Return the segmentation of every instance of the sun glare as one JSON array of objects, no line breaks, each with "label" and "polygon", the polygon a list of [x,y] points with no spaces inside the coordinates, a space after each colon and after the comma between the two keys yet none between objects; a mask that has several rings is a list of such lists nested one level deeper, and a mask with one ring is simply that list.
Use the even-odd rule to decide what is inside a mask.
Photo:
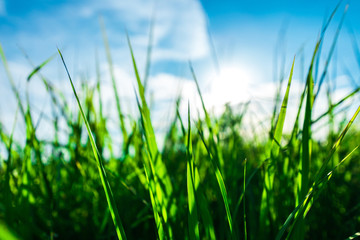
[{"label": "sun glare", "polygon": [[250,84],[252,81],[252,75],[248,70],[243,67],[238,66],[230,64],[221,68],[219,72],[216,76],[212,78],[212,81],[208,97],[209,103],[214,106],[221,106],[226,103],[237,103],[246,101],[250,99]]}]

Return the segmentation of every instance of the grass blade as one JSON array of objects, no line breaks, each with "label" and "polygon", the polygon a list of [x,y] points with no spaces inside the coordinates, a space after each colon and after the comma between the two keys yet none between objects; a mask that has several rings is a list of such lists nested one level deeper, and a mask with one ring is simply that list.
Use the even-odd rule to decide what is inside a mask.
[{"label": "grass blade", "polygon": [[109,45],[104,22],[102,18],[99,19],[100,22],[102,33],[104,44],[106,51],[106,55],[108,63],[110,73],[111,77],[112,85],[115,97],[117,111],[120,122],[120,127],[123,137],[123,146],[125,146],[128,137],[125,124],[124,116],[122,112],[121,104],[119,95],[118,94],[118,88],[117,88],[113,65],[110,48]]},{"label": "grass blade", "polygon": [[231,237],[235,239],[235,236],[233,231],[233,227],[232,218],[229,205],[229,201],[224,181],[220,169],[213,156],[205,140],[203,133],[198,125],[197,130],[198,128],[199,135],[205,147],[212,164],[215,174],[216,179],[220,189],[223,201],[227,216],[227,219],[229,226],[230,233]]},{"label": "grass blade", "polygon": [[76,98],[79,109],[87,130],[89,137],[94,156],[96,160],[99,173],[100,177],[106,197],[108,204],[109,210],[111,214],[116,230],[117,235],[120,240],[122,239],[126,240],[126,236],[121,221],[118,211],[109,182],[108,181],[102,160],[100,159],[100,155],[96,146],[95,141],[93,136],[88,122],[83,110],[79,99],[72,80],[71,78],[63,57],[59,49],[58,50],[59,54],[63,63],[69,79],[74,94]]},{"label": "grass blade", "polygon": [[344,240],[352,240],[357,238],[360,237],[360,232],[358,232],[354,234],[346,239]]},{"label": "grass blade", "polygon": [[[247,240],[247,234],[246,213],[246,208],[245,199],[244,199],[243,203],[243,207],[244,215],[243,213],[244,229],[244,239]],[[245,158],[244,165],[244,175],[243,190],[244,196],[245,198],[246,184],[246,171],[247,161]]]},{"label": "grass blade", "polygon": [[53,55],[47,59],[42,63],[38,66],[34,68],[32,72],[28,75],[27,80],[28,81],[30,81],[32,77],[36,74],[55,57],[56,56],[55,54]]},{"label": "grass blade", "polygon": [[[198,204],[197,205],[198,209],[197,209],[203,223],[203,226],[205,230],[207,239],[215,240],[216,238],[215,233],[215,229],[213,224],[212,217],[209,210],[208,204],[204,195],[204,193],[200,185],[200,175],[197,167],[195,164],[195,155],[193,155],[195,178],[194,177],[195,182],[194,182],[196,198]],[[179,110],[179,101],[177,101],[177,116],[180,122],[182,132],[186,140],[187,133],[184,126]],[[199,151],[199,144],[197,144],[197,154]],[[190,123],[188,123],[189,125],[190,127]]]},{"label": "grass blade", "polygon": [[195,178],[199,176],[195,176],[195,168],[192,150],[191,126],[190,119],[190,107],[188,104],[188,121],[187,144],[187,181],[188,203],[188,218],[189,236],[191,240],[200,239],[199,230],[199,223],[197,205],[198,207],[196,195]]},{"label": "grass blade", "polygon": [[[313,100],[314,102],[313,91],[314,86],[312,68],[310,68],[307,79],[307,90],[305,110],[305,115],[303,128],[302,141],[302,150],[301,167],[300,172],[301,170],[301,174],[300,191],[298,197],[300,199],[304,199],[307,193],[309,188],[310,166],[311,157],[312,151],[312,135],[311,131],[312,119],[311,121],[312,116]],[[296,238],[300,240],[304,239],[305,229],[305,224],[302,219],[302,216],[298,216],[300,219],[299,229],[298,229],[296,234]]]},{"label": "grass blade", "polygon": [[[288,237],[291,236],[293,229],[299,228],[298,225],[303,224],[303,220],[307,212],[311,206],[312,203],[310,201],[313,197],[315,191],[320,191],[324,188],[324,184],[320,189],[319,184],[326,183],[329,181],[333,171],[348,158],[354,151],[358,149],[358,146],[354,149],[342,160],[337,165],[333,170],[326,174],[325,173],[327,164],[328,164],[334,154],[338,149],[346,134],[360,112],[360,105],[358,108],[334,144],[326,160],[315,176],[316,176],[311,188],[310,187],[308,191],[303,199],[301,199],[298,205],[288,217],[277,235],[276,239],[278,240],[282,239],[282,237],[286,230],[290,225],[292,221],[294,221],[292,229],[288,233]],[[297,234],[297,232],[294,233]]]},{"label": "grass blade", "polygon": [[333,104],[331,104],[329,108],[326,112],[322,114],[317,118],[314,120],[313,121],[314,124],[326,116],[330,113],[337,107],[339,106],[344,102],[352,97],[359,92],[360,92],[360,87],[355,89],[353,91],[343,98],[337,102]]},{"label": "grass blade", "polygon": [[1,220],[0,223],[0,240],[17,240],[21,239],[17,237],[13,232],[14,231],[11,231]]},{"label": "grass blade", "polygon": [[153,35],[155,23],[155,10],[153,10],[153,13],[151,18],[148,42],[146,58],[145,70],[144,79],[144,84],[143,82],[145,93],[147,88],[151,65],[151,58],[153,46]]},{"label": "grass blade", "polygon": [[[158,184],[158,177],[157,177],[152,157],[149,150],[143,153],[143,162],[144,170],[148,186],[154,217],[158,233],[158,237],[160,240],[165,239],[169,234],[164,231],[164,226],[167,221],[167,215],[166,210],[164,207],[163,200],[162,196],[164,195],[163,190],[160,184]],[[144,132],[145,125],[144,120],[143,111],[139,102],[138,96],[136,95],[137,104],[139,109],[140,115],[140,119],[143,127],[142,131]],[[141,133],[145,136],[145,143],[148,150],[149,148],[149,142],[145,133]]]},{"label": "grass blade", "polygon": [[272,156],[275,157],[278,155],[280,147],[279,144],[281,143],[282,133],[283,135],[283,130],[286,114],[290,89],[291,84],[292,80],[293,72],[295,61],[295,56],[294,58],[291,69],[287,87],[285,95],[282,103],[281,108],[276,125],[275,129],[274,138],[272,142],[271,153]]},{"label": "grass blade", "polygon": [[[148,172],[152,174],[149,180],[151,184],[155,184],[153,188],[156,192],[153,192],[155,200],[158,202],[158,206],[162,210],[160,211],[166,232],[167,235],[170,239],[172,236],[172,230],[170,225],[168,222],[168,212],[171,208],[169,200],[171,195],[172,195],[173,189],[171,181],[169,175],[168,175],[166,166],[162,160],[160,152],[159,152],[155,136],[155,133],[152,124],[150,114],[150,110],[147,103],[145,96],[145,90],[140,78],[131,43],[128,34],[126,34],[127,38],[128,45],[130,52],[131,56],[139,93],[141,104],[137,98],[140,115],[147,148],[148,152],[147,154],[149,159],[148,164],[150,164],[151,169],[152,170]],[[159,233],[160,237],[162,237]]]},{"label": "grass blade", "polygon": [[223,176],[220,169],[224,167],[224,163],[220,148],[214,139],[215,132],[213,127],[211,123],[210,117],[206,109],[199,85],[193,68],[191,62],[189,62],[189,66],[194,80],[196,84],[198,93],[201,101],[203,110],[205,115],[205,121],[208,128],[210,134],[209,139],[210,137],[210,142],[211,150],[206,143],[203,133],[201,130],[200,126],[197,127],[199,134],[204,145],[211,160],[212,165],[214,169],[216,178],[221,192],[227,216],[229,227],[230,234],[233,239],[236,239],[235,233],[233,230],[233,223],[231,214],[229,206],[229,202],[225,185]]},{"label": "grass blade", "polygon": [[333,55],[333,53],[335,49],[338,38],[339,35],[344,21],[345,20],[345,16],[347,12],[348,8],[348,5],[346,5],[345,9],[339,24],[334,37],[330,50],[328,57],[325,63],[324,69],[320,78],[317,90],[315,94],[314,95],[315,100],[319,93],[323,82],[327,74],[329,65]]},{"label": "grass blade", "polygon": [[295,61],[295,57],[294,57],[288,81],[287,87],[280,111],[274,130],[274,137],[271,142],[270,155],[269,157],[270,161],[269,163],[265,165],[264,181],[264,185],[260,209],[260,227],[263,231],[265,238],[270,229],[270,222],[269,218],[274,218],[275,212],[274,205],[275,198],[271,194],[273,191],[273,184],[275,176],[275,172],[274,165],[278,157],[283,130],[286,114],[289,95]]}]

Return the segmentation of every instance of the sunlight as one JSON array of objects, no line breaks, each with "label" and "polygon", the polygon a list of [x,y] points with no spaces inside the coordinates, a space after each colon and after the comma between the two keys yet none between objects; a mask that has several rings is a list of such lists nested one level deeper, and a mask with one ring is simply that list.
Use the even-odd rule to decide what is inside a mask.
[{"label": "sunlight", "polygon": [[237,66],[233,64],[224,64],[224,67],[221,67],[220,72],[213,78],[210,89],[207,101],[213,106],[221,106],[226,103],[236,103],[243,102],[249,100],[251,95],[249,89],[250,91],[250,85],[253,79],[253,75],[249,70],[242,67]]}]

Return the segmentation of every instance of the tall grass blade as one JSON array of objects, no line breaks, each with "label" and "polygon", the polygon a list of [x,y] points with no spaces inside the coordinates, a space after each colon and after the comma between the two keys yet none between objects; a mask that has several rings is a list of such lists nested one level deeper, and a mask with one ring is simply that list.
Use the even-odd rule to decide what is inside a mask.
[{"label": "tall grass blade", "polygon": [[[301,172],[301,180],[300,185],[299,200],[304,199],[307,193],[309,186],[310,169],[310,165],[312,150],[312,134],[311,129],[312,119],[311,121],[312,116],[313,100],[314,102],[313,90],[314,86],[312,68],[310,68],[307,79],[307,90],[305,110],[305,114],[303,127],[302,138],[302,145]],[[304,238],[305,224],[302,219],[297,231],[296,238],[300,240]],[[301,218],[303,216],[298,216]]]},{"label": "tall grass blade", "polygon": [[[49,92],[53,105],[54,106],[58,107],[59,110],[61,114],[69,125],[71,126],[68,111],[69,113],[69,108],[66,99],[62,93],[62,92],[56,90],[52,84],[41,74],[40,69],[46,65],[46,64],[52,60],[50,59],[58,53],[56,53],[47,59],[50,61],[47,61],[47,60],[40,65],[44,65],[40,68],[36,67],[32,62],[30,58],[26,52],[23,48],[20,48],[20,49],[25,57],[28,61],[31,66],[38,71],[33,71],[34,74],[30,77],[31,73],[28,77],[28,79],[32,78],[35,74],[39,75],[39,76],[43,83],[47,91]],[[62,102],[59,101],[61,100]]]},{"label": "tall grass blade", "polygon": [[147,88],[151,65],[151,60],[153,45],[153,35],[155,23],[155,10],[154,10],[151,18],[150,27],[147,50],[146,59],[145,69],[144,80],[144,84],[143,82],[145,93]]},{"label": "tall grass blade", "polygon": [[188,218],[189,236],[191,240],[200,239],[199,228],[198,210],[197,209],[198,204],[196,194],[195,178],[199,178],[195,174],[195,168],[192,150],[191,126],[190,119],[190,106],[188,106],[188,121],[187,144],[187,181],[188,203]]},{"label": "tall grass blade", "polygon": [[348,131],[357,117],[360,112],[360,104],[359,106],[354,114],[340,135],[337,140],[334,144],[332,148],[328,157],[319,170],[315,176],[315,183],[321,178],[322,178],[327,166],[331,159],[331,158],[340,146],[340,145]]},{"label": "tall grass blade", "polygon": [[11,231],[1,220],[0,225],[0,240],[18,240],[21,239],[17,237],[13,232],[14,231]]},{"label": "tall grass blade", "polygon": [[338,37],[340,33],[343,23],[345,19],[345,16],[347,12],[348,8],[349,5],[346,5],[345,9],[339,24],[334,37],[333,40],[328,57],[325,63],[325,65],[321,76],[318,85],[317,90],[314,96],[315,100],[316,99],[319,93],[324,80],[327,74],[329,65],[331,60],[337,43]]},{"label": "tall grass blade", "polygon": [[199,126],[197,126],[198,131],[202,141],[206,149],[208,155],[211,161],[214,171],[216,179],[220,189],[223,201],[227,216],[227,222],[228,220],[230,234],[233,239],[236,239],[235,235],[233,231],[233,225],[232,218],[229,205],[229,201],[224,181],[219,167],[217,162],[214,159],[213,155],[210,150],[205,140],[204,134],[203,133]]},{"label": "tall grass blade", "polygon": [[74,94],[76,98],[79,109],[87,130],[89,137],[94,156],[96,160],[99,173],[105,194],[108,204],[109,209],[116,229],[117,235],[119,239],[126,239],[125,231],[124,231],[118,211],[108,179],[104,167],[102,160],[100,159],[100,155],[96,146],[96,144],[89,125],[87,118],[86,118],[79,99],[72,80],[69,72],[66,65],[63,57],[59,49],[58,50],[59,54],[63,63],[69,79]]},{"label": "tall grass blade", "polygon": [[[27,213],[28,209],[28,203],[30,194],[29,192],[30,172],[34,172],[31,162],[30,153],[31,149],[27,143],[24,149],[24,161],[22,165],[21,176],[21,199],[24,203],[24,212]],[[21,113],[25,121],[27,137],[27,140],[30,140],[30,135],[31,124],[28,117],[27,113],[26,113],[18,90],[15,85],[15,83],[9,69],[9,68],[3,49],[0,43],[0,56],[3,62],[4,67],[12,88],[12,90],[15,96]]]},{"label": "tall grass blade", "polygon": [[341,105],[341,104],[355,95],[359,92],[360,92],[360,87],[353,90],[353,91],[337,102],[333,104],[330,105],[327,111],[322,114],[317,118],[314,121],[313,119],[313,123],[315,123],[319,121],[324,118],[324,117],[328,115],[337,107]]},{"label": "tall grass blade", "polygon": [[149,107],[145,98],[145,90],[140,78],[131,43],[128,34],[126,34],[129,48],[131,56],[136,79],[138,87],[138,90],[141,102],[141,106],[137,98],[140,115],[148,152],[149,159],[149,163],[151,167],[153,176],[149,179],[155,184],[156,194],[154,197],[159,202],[159,206],[161,209],[161,215],[163,218],[166,230],[166,234],[171,238],[172,234],[171,226],[168,222],[168,212],[171,208],[169,200],[173,190],[171,181],[169,175],[168,175],[166,166],[162,160],[157,144],[154,131],[151,120]]},{"label": "tall grass blade", "polygon": [[15,128],[17,121],[18,112],[18,108],[17,108],[14,119],[13,124],[12,130],[9,138],[7,146],[8,156],[6,163],[5,184],[4,188],[5,196],[5,216],[8,222],[12,223],[12,218],[13,218],[11,202],[12,193],[10,189],[11,187],[10,179],[11,175],[12,161],[13,156],[12,151],[13,139]]},{"label": "tall grass blade", "polygon": [[190,61],[189,64],[189,65],[191,73],[196,85],[197,89],[201,102],[202,106],[205,116],[205,120],[210,132],[212,133],[212,128],[213,130],[211,123],[210,117],[206,109],[205,105],[201,92],[200,87],[198,83],[196,75],[191,63]]},{"label": "tall grass blade", "polygon": [[[303,199],[301,199],[298,205],[288,217],[277,235],[276,239],[280,240],[285,232],[294,219],[293,227],[288,233],[288,238],[292,233],[292,229],[296,229],[296,224],[302,224],[304,219],[306,210],[308,211],[312,204],[310,201],[313,197],[314,193],[317,191],[321,191],[326,185],[319,186],[323,183],[327,183],[329,181],[333,171],[341,164],[350,157],[353,152],[358,149],[358,146],[354,149],[342,160],[339,163],[333,170],[326,174],[325,175],[326,167],[328,164],[332,157],[339,147],[349,129],[360,112],[360,105],[348,123],[339,136],[337,140],[334,144],[326,160],[315,176],[315,179],[311,187],[306,194]],[[295,232],[296,237],[297,232]]]},{"label": "tall grass blade", "polygon": [[95,57],[95,61],[96,77],[97,83],[96,85],[97,91],[99,95],[99,111],[101,121],[103,118],[104,120],[103,113],[103,103],[101,95],[101,82],[99,61],[98,57],[98,53],[96,50]]},{"label": "tall grass blade", "polygon": [[[166,210],[163,205],[163,200],[162,196],[164,196],[162,187],[158,183],[158,178],[155,171],[155,167],[153,161],[150,151],[146,151],[142,154],[144,158],[143,163],[146,180],[148,184],[148,188],[150,196],[155,221],[158,233],[158,238],[162,240],[169,237],[169,232],[165,232],[164,228],[167,221],[167,215]],[[139,110],[140,114],[140,118],[142,126],[142,131],[145,132],[145,127],[143,111],[141,106],[137,94],[136,96],[137,103]],[[149,141],[146,134],[142,133],[145,137],[145,143],[148,150],[149,148]],[[140,153],[142,151],[139,149]]]},{"label": "tall grass blade", "polygon": [[[247,235],[249,234],[247,234],[246,213],[246,205],[245,200],[244,198],[243,205],[243,209],[244,213],[243,213],[244,229],[244,240],[247,240]],[[243,190],[243,191],[245,197],[246,187],[246,171],[247,161],[245,158],[244,163],[244,173]]]},{"label": "tall grass blade", "polygon": [[215,157],[214,161],[215,160],[219,166],[219,170],[223,171],[224,166],[224,162],[221,150],[219,146],[218,141],[215,140],[215,137],[218,137],[217,132],[212,125],[210,117],[206,109],[204,101],[201,92],[197,79],[195,72],[192,66],[191,62],[189,62],[189,65],[192,76],[196,84],[197,89],[201,102],[202,106],[205,116],[205,122],[209,131],[210,136],[209,137],[210,141],[209,145],[210,149],[208,150],[213,151],[213,156]]},{"label": "tall grass blade", "polygon": [[[215,230],[207,201],[206,200],[203,190],[200,185],[200,177],[198,169],[195,163],[195,155],[193,155],[194,168],[195,176],[194,180],[195,180],[194,184],[197,204],[198,209],[197,209],[203,223],[203,226],[205,230],[206,234],[206,239],[208,239],[215,240],[216,238],[215,234]],[[184,135],[185,139],[187,139],[187,131],[186,131],[180,114],[179,107],[179,101],[177,101],[177,116],[180,122],[181,127],[183,135]],[[198,143],[197,146],[200,146]],[[190,123],[188,123],[189,125],[190,127]],[[188,145],[187,142],[186,145]],[[196,148],[199,149],[198,147]]]},{"label": "tall grass blade", "polygon": [[126,128],[124,117],[121,106],[120,98],[118,94],[118,87],[117,87],[113,64],[109,45],[107,36],[104,22],[102,18],[99,18],[105,49],[106,51],[106,55],[108,63],[111,79],[113,89],[116,103],[116,106],[120,123],[120,127],[123,137],[123,144],[124,146],[127,141],[128,136]]},{"label": "tall grass blade", "polygon": [[227,216],[227,221],[228,219],[230,233],[232,238],[235,239],[235,234],[233,231],[233,223],[229,206],[229,203],[225,185],[223,177],[220,169],[223,169],[224,163],[220,148],[219,149],[219,144],[216,143],[214,138],[216,134],[213,127],[211,123],[210,117],[206,109],[199,85],[193,68],[191,62],[189,62],[190,71],[196,84],[197,89],[202,105],[203,110],[205,115],[205,121],[209,131],[210,135],[210,143],[213,151],[207,146],[205,139],[201,130],[200,126],[198,126],[198,130],[205,147],[210,158],[214,169],[216,178],[222,195]]},{"label": "tall grass blade", "polygon": [[289,95],[291,83],[292,82],[293,72],[295,61],[295,57],[294,57],[291,69],[287,87],[284,98],[282,103],[281,108],[276,125],[275,129],[274,138],[272,142],[271,153],[272,157],[275,158],[279,153],[280,145],[283,132],[283,129],[287,110]]},{"label": "tall grass blade", "polygon": [[260,227],[264,234],[263,238],[269,233],[270,223],[270,218],[272,218],[276,215],[275,210],[273,205],[275,200],[272,194],[273,190],[273,186],[275,175],[275,171],[274,167],[279,153],[281,141],[286,114],[289,95],[295,61],[295,57],[294,57],[289,77],[286,91],[282,103],[280,111],[274,129],[274,136],[271,142],[270,153],[270,157],[269,155],[270,162],[265,165],[264,181],[264,185],[260,209]]}]

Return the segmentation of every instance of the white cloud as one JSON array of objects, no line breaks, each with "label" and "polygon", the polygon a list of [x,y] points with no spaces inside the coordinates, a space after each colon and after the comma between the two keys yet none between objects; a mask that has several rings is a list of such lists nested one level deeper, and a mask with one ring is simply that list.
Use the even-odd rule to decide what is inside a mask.
[{"label": "white cloud", "polygon": [[[176,0],[170,1],[164,0],[154,1],[142,0],[126,1],[128,2],[109,0],[100,2],[95,1],[85,6],[80,7],[79,12],[81,16],[87,18],[96,16],[99,13],[110,20],[114,17],[113,21],[121,23],[114,26],[117,31],[122,31],[121,27],[125,26],[129,30],[133,42],[137,43],[139,48],[146,48],[150,22],[153,15],[155,16],[154,37],[154,42],[155,48],[153,56],[155,60],[179,60],[181,61],[190,59],[194,60],[208,56],[209,47],[206,24],[205,14],[200,2],[193,0]],[[110,12],[116,12],[117,14],[111,16],[107,17]],[[135,41],[134,39],[140,39],[140,41]],[[111,26],[106,27],[113,28]]]},{"label": "white cloud", "polygon": [[[163,58],[170,59],[174,56],[179,59],[185,60],[192,59],[192,60],[202,58],[207,56],[209,51],[208,37],[207,34],[205,14],[199,2],[191,0],[183,1],[178,0],[173,2],[164,1],[164,8],[159,13],[157,17],[158,24],[155,27],[155,33],[157,33],[156,27],[158,27],[161,34],[156,38],[156,45],[158,53],[154,52],[154,58],[159,59]],[[166,46],[162,46],[161,42],[166,42]]]}]

